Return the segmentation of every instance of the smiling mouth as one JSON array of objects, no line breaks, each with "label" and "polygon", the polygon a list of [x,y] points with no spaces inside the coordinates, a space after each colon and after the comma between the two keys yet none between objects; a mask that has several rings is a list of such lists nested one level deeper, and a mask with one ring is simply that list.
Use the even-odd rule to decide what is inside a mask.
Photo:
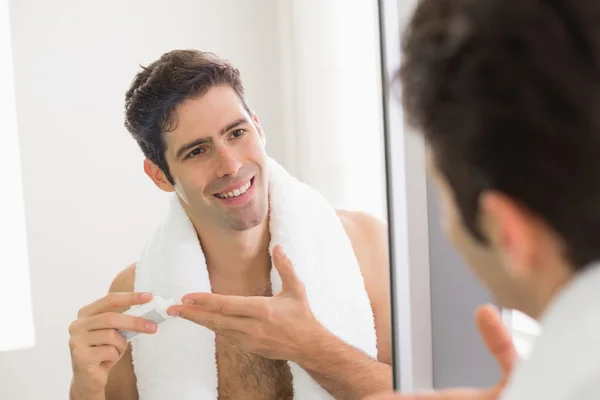
[{"label": "smiling mouth", "polygon": [[254,180],[254,176],[245,184],[239,188],[234,190],[230,192],[226,192],[215,194],[214,196],[218,198],[225,199],[231,198],[238,197],[242,195],[252,186]]}]

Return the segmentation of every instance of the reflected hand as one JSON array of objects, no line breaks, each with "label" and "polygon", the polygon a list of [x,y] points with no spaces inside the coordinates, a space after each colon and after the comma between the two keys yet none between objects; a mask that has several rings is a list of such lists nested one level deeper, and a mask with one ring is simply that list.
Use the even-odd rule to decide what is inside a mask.
[{"label": "reflected hand", "polygon": [[363,400],[498,400],[509,378],[514,365],[517,360],[517,354],[514,347],[510,333],[503,323],[498,311],[493,306],[487,305],[479,308],[476,314],[476,321],[478,328],[487,348],[494,357],[500,366],[502,371],[502,376],[499,382],[493,387],[486,389],[474,389],[464,388],[444,390],[436,393],[418,394],[382,394],[369,397]]},{"label": "reflected hand", "polygon": [[156,323],[136,317],[122,314],[119,310],[149,302],[152,298],[151,293],[110,293],[102,298],[80,309],[76,320],[72,322],[69,328],[70,337],[69,344],[71,352],[73,375],[71,389],[72,397],[91,399],[94,395],[103,398],[110,370],[122,357],[128,347],[127,341],[117,330],[133,331],[151,334],[157,331]]},{"label": "reflected hand", "polygon": [[269,359],[288,360],[297,360],[304,350],[320,334],[326,329],[318,322],[310,309],[304,285],[295,273],[292,263],[279,245],[273,249],[273,263],[282,280],[282,291],[271,297],[262,297],[228,296],[209,293],[194,293],[185,295],[181,301],[185,304],[170,306],[167,313],[183,318],[207,328],[234,341],[243,350]]}]

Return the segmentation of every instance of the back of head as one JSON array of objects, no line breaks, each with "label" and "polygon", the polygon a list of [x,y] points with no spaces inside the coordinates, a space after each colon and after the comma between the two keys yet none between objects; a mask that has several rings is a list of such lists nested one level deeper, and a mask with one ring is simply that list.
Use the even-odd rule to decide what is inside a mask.
[{"label": "back of head", "polygon": [[399,74],[402,84],[402,99],[408,123],[423,133],[438,168],[450,185],[464,223],[473,236],[485,242],[477,222],[480,194],[492,189],[505,194],[544,220],[564,241],[568,261],[578,270],[600,259],[600,2],[583,0],[422,0],[404,36],[402,65]]},{"label": "back of head", "polygon": [[250,114],[245,97],[244,88],[238,70],[226,61],[211,53],[194,50],[174,50],[163,54],[160,58],[141,70],[135,77],[125,96],[125,126],[137,142],[146,157],[163,170],[169,180],[173,183],[164,155],[165,149],[164,134],[175,128],[176,121],[174,112],[175,108],[188,98],[201,96],[214,86],[227,85],[234,89]]}]

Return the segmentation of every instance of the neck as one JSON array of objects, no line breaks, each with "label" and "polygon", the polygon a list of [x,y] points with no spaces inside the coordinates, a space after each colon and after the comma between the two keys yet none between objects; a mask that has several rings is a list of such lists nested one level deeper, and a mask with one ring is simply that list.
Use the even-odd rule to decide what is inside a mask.
[{"label": "neck", "polygon": [[566,263],[562,262],[551,263],[546,264],[551,267],[541,272],[546,276],[536,279],[537,290],[529,308],[526,312],[533,318],[539,321],[546,312],[551,304],[564,288],[575,276],[572,267]]},{"label": "neck", "polygon": [[203,251],[206,258],[209,274],[227,274],[230,278],[260,275],[270,272],[270,257],[269,253],[270,233],[267,219],[257,226],[246,231],[230,231],[207,229],[202,230],[199,224],[194,224]]}]

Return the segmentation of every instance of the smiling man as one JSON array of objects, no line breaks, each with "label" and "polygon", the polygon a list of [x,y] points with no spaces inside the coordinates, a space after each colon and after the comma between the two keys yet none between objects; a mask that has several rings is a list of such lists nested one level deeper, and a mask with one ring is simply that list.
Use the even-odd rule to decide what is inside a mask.
[{"label": "smiling man", "polygon": [[[206,398],[235,399],[284,399],[355,398],[391,388],[391,337],[386,225],[365,214],[332,209],[315,191],[295,180],[265,153],[265,136],[257,116],[249,109],[238,70],[214,55],[198,51],[169,51],[138,74],[126,95],[126,126],[145,154],[144,171],[157,187],[173,196],[173,202],[164,223],[152,235],[140,259],[116,277],[107,296],[83,308],[70,328],[73,369],[71,399],[187,399]],[[128,307],[149,301],[153,295],[167,296],[186,301],[168,311],[177,318],[160,326],[120,313]],[[129,344],[115,329],[143,332]]]}]

